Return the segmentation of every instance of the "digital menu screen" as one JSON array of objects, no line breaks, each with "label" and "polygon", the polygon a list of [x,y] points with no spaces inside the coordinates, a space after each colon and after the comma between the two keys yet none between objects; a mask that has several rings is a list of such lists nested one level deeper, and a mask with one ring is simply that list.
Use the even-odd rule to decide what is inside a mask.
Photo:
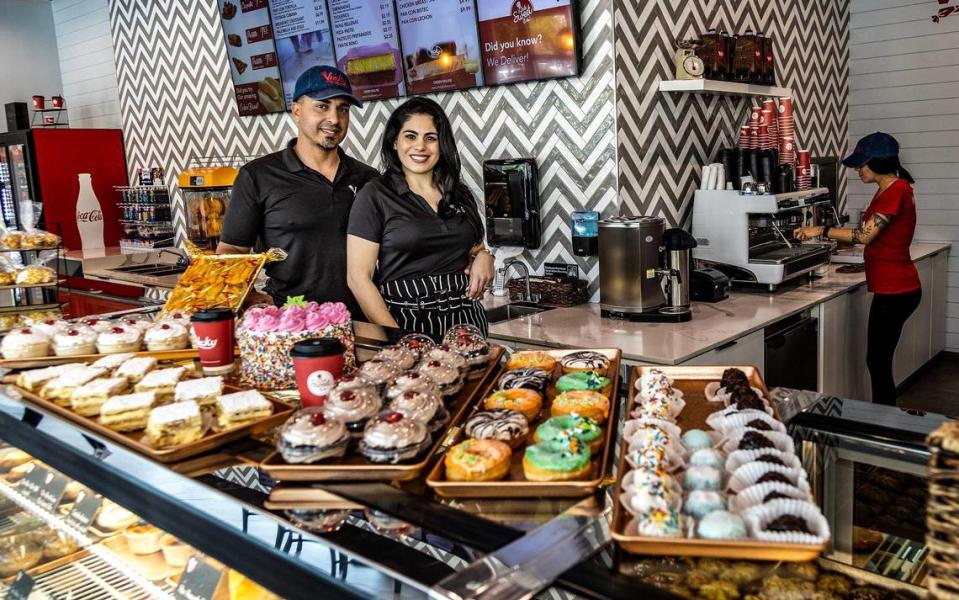
[{"label": "digital menu screen", "polygon": [[406,93],[396,16],[393,0],[330,0],[337,67],[349,76],[355,95],[364,100],[372,100],[402,96]]},{"label": "digital menu screen", "polygon": [[292,96],[297,78],[310,67],[336,64],[326,0],[269,0],[278,62],[281,75],[285,103],[288,109],[293,100]]},{"label": "digital menu screen", "polygon": [[285,104],[281,84],[272,22],[267,0],[218,0],[218,6],[224,33],[234,88],[240,115],[253,115],[285,111]]},{"label": "digital menu screen", "polygon": [[483,85],[483,74],[480,68],[480,53],[477,26],[475,0],[396,0],[402,50],[407,79],[411,94],[421,94],[451,90],[466,89]]},{"label": "digital menu screen", "polygon": [[503,84],[534,80],[573,76],[579,72],[576,26],[571,0],[477,0],[480,42],[484,77],[487,85]]}]

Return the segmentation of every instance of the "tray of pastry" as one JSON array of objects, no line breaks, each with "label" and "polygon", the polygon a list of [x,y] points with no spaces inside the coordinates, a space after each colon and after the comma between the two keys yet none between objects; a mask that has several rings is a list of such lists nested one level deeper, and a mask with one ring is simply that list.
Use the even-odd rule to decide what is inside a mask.
[{"label": "tray of pastry", "polygon": [[793,441],[769,400],[769,393],[757,369],[749,366],[731,367],[713,366],[665,367],[636,367],[632,371],[620,453],[610,535],[623,550],[638,554],[791,561],[811,560],[819,556],[830,541],[829,526],[813,498],[806,473],[795,451]]},{"label": "tray of pastry", "polygon": [[494,389],[454,433],[451,446],[428,474],[426,482],[439,496],[456,498],[584,497],[600,488],[608,469],[609,453],[616,421],[616,394],[621,358],[619,349],[578,350],[526,351],[513,353]]},{"label": "tray of pastry", "polygon": [[117,365],[98,366],[76,363],[25,371],[4,379],[12,384],[7,394],[18,394],[30,403],[70,420],[97,434],[110,439],[162,463],[172,463],[192,457],[240,439],[271,430],[283,422],[294,411],[292,406],[275,398],[271,394],[242,389],[225,383],[222,377],[196,377],[194,372],[183,366],[163,367],[153,357],[133,357]]},{"label": "tray of pastry", "polygon": [[[327,401],[325,408],[297,413],[293,420],[303,420],[299,425],[315,432],[319,428],[344,427],[335,421],[342,420],[350,424],[343,437],[336,435],[346,449],[328,453],[337,455],[315,462],[291,463],[284,459],[283,452],[278,450],[269,455],[259,467],[277,481],[301,482],[320,481],[388,481],[413,479],[424,472],[437,453],[447,444],[450,434],[476,401],[483,397],[496,380],[504,350],[501,346],[489,345],[483,340],[476,344],[485,348],[484,361],[471,369],[465,364],[455,367],[443,361],[429,360],[429,356],[445,356],[450,350],[445,346],[435,349],[438,354],[432,355],[432,342],[427,338],[420,341],[428,347],[422,350],[414,347],[416,361],[409,361],[401,347],[385,349],[371,360],[360,366],[358,377],[341,379]],[[418,440],[419,449],[408,443],[409,454],[392,458],[385,452],[364,452],[364,446],[372,433],[367,432],[374,423],[383,427],[382,439],[391,438],[402,429],[395,439]],[[363,421],[352,421],[353,417],[339,408],[346,404],[357,405],[368,395],[369,383],[361,384],[361,390],[341,389],[363,381],[366,376],[378,382],[377,391],[369,393],[371,407]],[[415,411],[421,410],[412,404],[440,395],[446,399],[433,402],[437,407],[425,425],[413,425]],[[377,372],[385,356],[405,361],[394,374]],[[298,427],[291,427],[280,432],[280,445],[299,436]],[[431,380],[449,390],[459,389],[450,395],[440,388],[430,391],[432,384],[424,383],[427,388],[417,387],[423,379]],[[333,395],[351,396],[350,401],[339,402]],[[334,419],[328,419],[331,405],[337,411]],[[423,338],[418,333],[407,338]],[[417,365],[427,364],[425,372]]]}]

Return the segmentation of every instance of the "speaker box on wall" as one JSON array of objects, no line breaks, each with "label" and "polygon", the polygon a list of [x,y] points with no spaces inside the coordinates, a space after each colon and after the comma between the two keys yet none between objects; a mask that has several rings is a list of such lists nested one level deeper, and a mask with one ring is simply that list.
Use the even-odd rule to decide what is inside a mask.
[{"label": "speaker box on wall", "polygon": [[30,129],[30,122],[27,104],[23,102],[5,103],[6,120],[8,132]]}]

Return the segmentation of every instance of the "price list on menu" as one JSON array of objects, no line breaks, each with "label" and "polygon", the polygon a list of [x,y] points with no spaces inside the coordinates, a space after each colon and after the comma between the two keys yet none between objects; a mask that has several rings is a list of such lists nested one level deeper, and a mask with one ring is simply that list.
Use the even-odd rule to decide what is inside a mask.
[{"label": "price list on menu", "polygon": [[477,27],[475,0],[397,0],[396,4],[407,78],[411,93],[417,94],[470,88],[483,85],[483,77],[480,67],[480,54]]},{"label": "price list on menu", "polygon": [[270,0],[270,9],[276,41],[276,46],[282,78],[284,98],[288,107],[291,103],[296,81],[301,74],[312,66],[335,64],[326,0]]},{"label": "price list on menu", "polygon": [[338,67],[349,75],[356,95],[365,100],[369,100],[402,96],[406,93],[402,67],[398,29],[392,0],[330,0],[331,18],[335,51],[338,58]]}]

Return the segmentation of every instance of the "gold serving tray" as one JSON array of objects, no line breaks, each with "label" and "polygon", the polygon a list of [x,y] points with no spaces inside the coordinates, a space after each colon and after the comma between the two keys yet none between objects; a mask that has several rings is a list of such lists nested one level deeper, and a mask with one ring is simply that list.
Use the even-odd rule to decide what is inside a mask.
[{"label": "gold serving tray", "polygon": [[[110,354],[92,354],[65,356],[51,356],[27,359],[0,359],[0,368],[13,369],[18,370],[39,368],[76,362],[91,363]],[[160,361],[173,361],[197,359],[199,355],[196,349],[189,348],[180,350],[154,351],[141,351],[133,353],[137,356],[148,356],[153,357]],[[239,356],[239,350],[235,349],[235,355]]]},{"label": "gold serving tray", "polygon": [[[568,354],[585,350],[589,350],[606,355],[610,360],[607,377],[611,380],[610,396],[610,416],[603,426],[605,437],[601,450],[591,461],[591,471],[588,477],[582,480],[567,481],[535,482],[526,480],[522,463],[525,445],[513,450],[509,472],[505,479],[496,481],[448,481],[445,476],[445,461],[439,460],[428,475],[426,482],[438,495],[448,498],[511,498],[556,497],[572,498],[588,496],[600,487],[608,469],[609,451],[617,421],[617,403],[615,397],[618,386],[621,353],[620,349],[570,349],[545,351],[549,355],[559,359]],[[538,424],[542,423],[549,415],[549,406],[557,391],[551,385],[544,401],[541,418],[530,424],[529,442]],[[451,445],[464,440],[466,435],[457,427]],[[554,380],[562,373],[557,363]]]},{"label": "gold serving tray", "polygon": [[451,436],[458,430],[457,426],[476,402],[485,396],[496,382],[500,372],[500,362],[504,352],[503,347],[491,345],[490,359],[480,376],[467,378],[462,389],[447,407],[451,415],[449,430],[444,434],[438,432],[432,446],[422,458],[414,463],[384,464],[373,463],[351,449],[345,457],[311,464],[287,464],[278,451],[274,451],[259,465],[271,478],[281,481],[311,482],[328,481],[384,481],[407,480],[415,478],[425,470],[435,456],[450,445]]},{"label": "gold serving tray", "polygon": [[[767,542],[749,539],[737,540],[715,540],[634,536],[624,534],[631,515],[621,504],[622,478],[630,468],[625,460],[627,452],[626,441],[622,440],[618,465],[618,479],[614,496],[611,529],[611,537],[623,550],[636,554],[667,556],[690,556],[771,561],[804,561],[817,559],[828,544],[800,544]],[[705,421],[710,414],[722,408],[721,404],[707,402],[704,391],[706,384],[720,379],[724,370],[731,366],[657,366],[653,367],[635,367],[631,373],[626,418],[632,413],[637,395],[635,383],[645,371],[654,368],[662,371],[674,380],[673,387],[682,391],[686,404],[676,423],[683,431],[696,428],[708,430]],[[736,366],[745,373],[752,386],[762,391],[768,401],[769,393],[757,369],[750,366]]]}]

